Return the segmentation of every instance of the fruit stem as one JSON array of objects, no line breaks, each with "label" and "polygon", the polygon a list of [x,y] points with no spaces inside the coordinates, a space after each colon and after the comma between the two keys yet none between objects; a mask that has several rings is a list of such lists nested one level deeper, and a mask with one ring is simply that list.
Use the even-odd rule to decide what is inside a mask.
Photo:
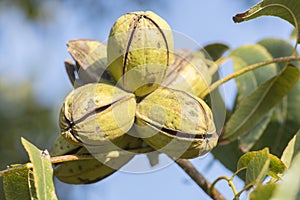
[{"label": "fruit stem", "polygon": [[[51,157],[50,160],[52,164],[55,164],[65,162],[78,160],[82,160],[95,159],[96,154],[90,155],[92,154],[86,155],[78,155],[74,154],[72,155],[66,155]],[[17,172],[20,170],[28,169],[28,170],[33,168],[34,167],[32,163],[28,163],[20,165],[16,165],[8,166],[8,168],[4,170],[0,171],[0,177],[3,176],[4,176],[10,173]],[[150,147],[143,147],[145,148],[131,149],[130,152],[137,153],[146,153],[154,150]],[[116,154],[112,154],[106,153],[102,155],[107,158],[114,158]],[[122,151],[119,151],[119,154],[116,155],[120,156],[121,153],[122,155]]]},{"label": "fruit stem", "polygon": [[228,178],[227,176],[221,176],[217,178],[212,184],[209,189],[210,194],[213,190],[214,188],[214,187],[218,181],[219,182],[221,180],[225,180],[229,183],[228,184],[232,190],[235,197],[236,198],[238,193],[236,189],[234,184],[233,183],[232,178]]}]

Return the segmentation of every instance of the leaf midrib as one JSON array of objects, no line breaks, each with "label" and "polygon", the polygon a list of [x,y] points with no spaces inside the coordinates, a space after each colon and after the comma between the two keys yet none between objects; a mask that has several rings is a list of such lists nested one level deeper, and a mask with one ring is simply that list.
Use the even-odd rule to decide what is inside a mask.
[{"label": "leaf midrib", "polygon": [[[256,104],[254,108],[256,108],[252,110],[242,122],[235,130],[234,128],[233,134],[230,135],[234,135],[237,131],[238,129],[239,131],[240,127],[242,127],[245,123],[256,110],[259,106],[260,104],[263,100],[266,95],[270,90],[271,87],[272,89],[273,84],[277,79],[278,81],[278,79],[282,73],[282,72],[276,76],[272,78],[273,80],[270,84],[269,88],[268,86],[267,89],[263,94],[262,97],[264,98],[260,98],[260,99],[257,104]],[[249,96],[253,94],[252,92]]]}]

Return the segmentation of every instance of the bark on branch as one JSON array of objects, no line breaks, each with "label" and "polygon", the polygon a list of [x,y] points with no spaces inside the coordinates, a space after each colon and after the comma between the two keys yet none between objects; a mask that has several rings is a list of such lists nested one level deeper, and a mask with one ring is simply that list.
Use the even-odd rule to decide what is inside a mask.
[{"label": "bark on branch", "polygon": [[210,192],[211,183],[205,179],[205,177],[193,166],[191,162],[185,159],[178,159],[174,161],[192,178],[198,186],[202,188],[203,191],[209,195],[212,199],[217,200],[226,200],[225,198],[218,190],[214,189],[213,188]]}]

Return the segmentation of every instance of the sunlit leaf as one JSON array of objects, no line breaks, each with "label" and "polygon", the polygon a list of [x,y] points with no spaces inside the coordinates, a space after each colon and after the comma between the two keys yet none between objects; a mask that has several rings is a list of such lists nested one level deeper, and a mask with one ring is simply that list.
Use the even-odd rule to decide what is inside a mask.
[{"label": "sunlit leaf", "polygon": [[241,168],[246,168],[249,163],[258,153],[258,151],[254,151],[246,153],[242,156],[241,156],[239,160],[238,159],[237,170],[243,169]]},{"label": "sunlit leaf", "polygon": [[[273,177],[273,178],[280,179],[278,175],[283,173],[286,168],[285,164],[278,158],[275,156],[271,154],[268,154],[269,159],[270,163],[269,168],[267,172],[267,174]],[[244,168],[247,168],[250,162],[263,151],[261,150],[259,151],[252,151],[247,153],[240,157],[240,158],[237,165],[237,170]]]},{"label": "sunlit leaf", "polygon": [[31,199],[33,200],[38,199],[37,192],[35,186],[35,182],[33,173],[32,168],[30,171],[29,169],[28,178],[28,185],[30,193]]},{"label": "sunlit leaf", "polygon": [[30,200],[32,199],[30,194],[29,187],[28,183],[29,181],[28,177],[29,169],[23,168],[24,169],[14,172],[8,174],[3,177],[4,190],[6,199],[9,200],[13,199],[14,200]]},{"label": "sunlit leaf", "polygon": [[[264,61],[272,60],[273,58],[271,54],[262,46],[258,44],[254,44],[256,45],[247,45],[240,47],[236,49],[230,53],[230,56],[235,62],[237,58],[239,62],[236,64],[234,64],[234,71],[237,71],[249,65]],[[255,81],[256,83],[252,89],[254,89],[256,85],[259,85],[263,83],[267,80],[276,75],[277,71],[276,65],[274,64],[270,64],[260,68],[252,71],[242,75],[237,78],[236,81],[238,85],[238,87],[240,83],[239,93],[243,94],[243,96],[248,95],[242,93],[242,88],[248,83],[243,83],[243,77],[245,76],[249,76],[249,74],[252,74],[252,81]],[[251,92],[251,89],[250,91],[247,92]]]},{"label": "sunlit leaf", "polygon": [[282,160],[286,165],[288,168],[290,165],[290,164],[294,158],[299,152],[300,154],[300,129],[290,141],[284,151],[281,158]]},{"label": "sunlit leaf", "polygon": [[[256,88],[258,84],[254,74],[251,70],[250,72],[244,74],[239,77],[235,78],[235,80],[237,87],[238,91],[237,96],[237,102],[238,102],[250,93]],[[237,71],[245,67],[247,67],[247,63],[242,58],[233,56],[230,58],[233,60],[234,66],[234,71]]]},{"label": "sunlit leaf", "polygon": [[225,132],[222,139],[231,141],[235,140],[239,136],[243,135],[255,126],[265,115],[274,106],[282,99],[295,84],[299,79],[299,70],[295,67],[289,66],[276,76],[272,78],[260,86],[254,91],[250,94],[241,102],[236,110],[228,121],[225,127]]},{"label": "sunlit leaf", "polygon": [[286,166],[279,158],[272,154],[269,154],[270,161],[269,172],[268,170],[268,175],[273,177],[274,178],[279,179],[278,175],[281,174],[283,174],[286,169]]},{"label": "sunlit leaf", "polygon": [[[288,21],[289,22],[296,27],[296,23],[298,24],[298,28],[300,28],[300,17],[299,13],[300,7],[300,1],[298,0],[264,0],[247,10],[246,12],[235,15],[233,19],[236,22],[241,22],[253,19],[262,16],[276,16]],[[297,22],[294,21],[293,16],[291,13],[292,12],[296,18]]]},{"label": "sunlit leaf", "polygon": [[28,152],[31,163],[32,161],[33,167],[33,173],[34,185],[36,192],[37,198],[42,200],[43,199],[48,200],[53,199],[53,200],[57,199],[55,192],[53,181],[53,172],[52,165],[50,159],[49,153],[45,150],[44,152],[40,150],[32,144],[27,141],[23,138],[21,139],[22,143],[27,152]]},{"label": "sunlit leaf", "polygon": [[290,168],[287,172],[281,184],[277,187],[272,196],[271,200],[280,200],[284,199],[293,200],[299,200],[300,198],[300,172],[299,168],[300,164],[300,154],[298,153],[295,157],[292,163]]},{"label": "sunlit leaf", "polygon": [[251,192],[249,198],[250,196],[250,200],[266,200],[270,199],[272,195],[274,190],[276,189],[277,185],[278,184],[267,184],[265,185],[260,185]]},{"label": "sunlit leaf", "polygon": [[248,162],[247,166],[246,175],[246,179],[245,184],[250,184],[256,185],[262,182],[266,176],[269,169],[270,161],[269,156],[269,152],[267,148],[264,148],[266,149],[257,152],[255,156]]}]

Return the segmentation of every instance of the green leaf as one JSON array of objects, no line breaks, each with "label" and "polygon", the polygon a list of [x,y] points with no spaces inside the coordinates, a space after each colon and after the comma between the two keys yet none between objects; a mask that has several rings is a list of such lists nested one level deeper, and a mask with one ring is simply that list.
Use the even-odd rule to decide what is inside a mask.
[{"label": "green leaf", "polygon": [[[234,62],[236,58],[240,59],[244,64],[245,65],[235,64],[234,65],[234,70],[237,71],[249,65],[254,64],[260,62],[271,60],[273,59],[272,55],[262,46],[258,44],[254,44],[256,45],[247,45],[240,47],[236,49],[230,53],[230,58],[232,58]],[[237,84],[243,81],[243,77],[249,75],[247,74],[252,74],[253,78],[251,79],[255,79],[256,84],[254,84],[254,86],[259,85],[263,83],[267,80],[276,75],[277,71],[276,65],[274,64],[270,64],[260,68],[256,69],[252,71],[242,75],[236,79]],[[241,85],[241,87],[245,87],[244,86],[247,82],[246,83]],[[238,93],[241,93],[241,88],[237,88],[240,89]],[[248,94],[243,94],[246,95]]]},{"label": "green leaf", "polygon": [[275,155],[279,157],[281,157],[282,153],[284,149],[292,138],[294,136],[295,132],[291,132],[291,128],[286,127],[284,122],[279,123],[278,121],[274,122],[271,121],[268,126],[264,133],[252,149],[260,149],[266,146],[270,148],[270,152]]},{"label": "green leaf", "polygon": [[269,112],[259,123],[246,134],[241,136],[240,139],[239,144],[239,148],[244,152],[246,152],[250,150],[260,138],[264,132],[271,119],[272,113],[273,112]]},{"label": "green leaf", "polygon": [[34,199],[38,199],[37,194],[37,190],[36,192],[34,177],[33,172],[31,169],[28,174],[28,180],[29,178],[28,185],[30,193],[31,199],[36,200]]},{"label": "green leaf", "polygon": [[250,200],[266,200],[270,199],[272,195],[274,190],[276,189],[277,185],[278,184],[268,184],[264,185],[260,185],[256,188],[250,193]]},{"label": "green leaf", "polygon": [[4,189],[6,199],[11,200],[30,200],[32,199],[30,194],[28,182],[29,182],[28,176],[29,174],[29,169],[24,168],[20,170],[15,172],[13,172],[8,174],[3,177]]},{"label": "green leaf", "polygon": [[280,157],[283,151],[295,134],[299,129],[300,125],[300,108],[299,104],[300,94],[300,81],[298,81],[295,86],[291,89],[286,98],[285,97],[280,105],[282,109],[275,108],[274,113],[278,113],[275,117],[273,114],[273,119],[269,124],[265,132],[257,143],[255,144],[254,149],[260,149],[266,146],[268,146],[271,152],[276,155]]},{"label": "green leaf", "polygon": [[33,167],[33,173],[34,185],[36,192],[37,198],[40,200],[44,200],[57,199],[55,192],[53,181],[53,172],[52,165],[51,163],[49,154],[47,150],[43,151],[40,150],[32,144],[23,138],[21,138],[22,143],[27,152],[28,152],[31,163],[32,161]]},{"label": "green leaf", "polygon": [[[298,0],[264,0],[262,1],[243,13],[238,14],[233,17],[234,22],[241,22],[253,19],[262,16],[276,16],[281,18],[289,22],[296,27],[296,22],[298,26],[299,29],[300,27],[300,16],[299,12],[300,8],[300,1]],[[297,22],[294,21],[293,16],[290,12],[292,12],[296,18]]]},{"label": "green leaf", "polygon": [[[282,39],[274,38],[267,38],[258,42],[258,44],[259,44],[266,48],[268,52],[272,55],[273,58],[278,58],[287,56],[291,56],[293,54],[294,48],[288,41]],[[278,65],[278,69],[282,69],[286,64],[287,63],[279,63],[275,64]],[[298,61],[293,61],[290,63],[296,66],[300,66],[300,62]]]},{"label": "green leaf", "polygon": [[258,154],[258,151],[254,151],[246,153],[243,156],[242,155],[238,161],[237,166],[237,170],[239,170],[243,168],[246,168],[251,160]]},{"label": "green leaf", "polygon": [[281,174],[283,174],[286,169],[286,166],[279,158],[272,154],[269,154],[270,161],[269,172],[268,170],[268,175],[273,177],[274,178],[279,179],[278,175]]},{"label": "green leaf", "polygon": [[250,184],[257,185],[263,182],[264,178],[266,177],[267,173],[269,170],[270,161],[269,156],[269,152],[267,148],[257,152],[255,156],[248,162],[247,166],[246,175],[246,179],[245,183],[246,185]]},{"label": "green leaf", "polygon": [[[258,84],[255,76],[253,72],[254,71],[249,71],[249,72],[242,75],[236,78],[235,79],[236,84],[238,91],[236,99],[237,103],[239,102],[246,96],[250,93],[256,88]],[[231,58],[234,64],[234,70],[235,72],[238,71],[243,68],[248,66],[247,64],[242,58],[234,56],[231,56]]]},{"label": "green leaf", "polygon": [[205,51],[208,56],[214,61],[218,60],[228,49],[229,51],[229,46],[226,45],[221,43],[211,43],[213,44],[206,45],[204,48]]},{"label": "green leaf", "polygon": [[[259,69],[251,71],[236,78],[235,79],[236,84],[238,89],[237,101],[238,105],[241,101],[261,84],[273,76],[275,76],[277,72],[277,68],[275,64],[270,64]],[[269,52],[262,46],[258,44],[254,45],[246,45],[239,48],[235,50],[230,53],[230,57],[234,63],[234,72],[238,71],[252,64],[269,60],[273,59]],[[240,143],[239,147],[245,152],[250,150],[263,133],[269,122],[271,117],[271,112],[268,113],[255,127],[251,129],[240,138]]]},{"label": "green leaf", "polygon": [[295,157],[292,163],[290,168],[287,172],[281,184],[279,185],[278,186],[274,192],[273,196],[272,196],[271,200],[280,200],[284,199],[293,200],[299,200],[300,198],[300,172],[299,168],[300,164],[300,154],[298,153]]},{"label": "green leaf", "polygon": [[[283,173],[286,168],[285,164],[278,158],[275,156],[271,154],[268,155],[270,162],[270,163],[268,171],[268,175],[269,175],[275,178],[279,179],[278,174],[283,174]],[[243,168],[247,168],[249,164],[252,160],[253,159],[260,154],[262,150],[258,151],[252,151],[247,153],[240,157],[240,158],[237,164],[237,170],[239,170]]]},{"label": "green leaf", "polygon": [[225,126],[225,132],[222,139],[231,141],[236,140],[238,136],[242,136],[259,123],[260,120],[264,117],[266,113],[270,111],[288,92],[297,82],[299,79],[299,70],[295,67],[289,66],[282,70],[277,76],[272,78],[260,86],[254,91],[246,97],[244,99],[228,121]]},{"label": "green leaf", "polygon": [[[290,90],[287,96],[283,98],[279,105],[274,107],[273,111],[273,115],[271,121],[261,137],[257,142],[253,148],[254,149],[260,149],[266,146],[270,147],[270,152],[280,157],[282,153],[287,144],[298,130],[300,126],[300,108],[299,104],[300,94],[300,81],[298,81],[294,87]],[[265,39],[259,42],[259,44],[263,45],[270,53],[274,58],[280,57],[287,56],[291,55],[293,49],[292,45],[285,41],[280,39]],[[282,68],[287,63],[278,63],[278,68]],[[299,61],[295,62],[290,62],[292,63],[299,67]],[[274,138],[271,141],[270,138]]]},{"label": "green leaf", "polygon": [[[268,38],[260,41],[258,43],[266,48],[269,53],[274,57],[272,58],[278,58],[292,55],[294,49],[290,43],[286,41],[281,39],[272,38]],[[274,111],[274,115],[273,118],[276,118],[281,121],[281,122],[286,120],[287,113],[286,108],[287,110],[287,98],[284,98],[280,103],[281,105],[276,106]],[[279,70],[280,70],[287,64],[285,63],[276,63],[278,71]],[[296,65],[300,62],[296,61],[290,62],[294,65]]]},{"label": "green leaf", "polygon": [[297,133],[295,135],[290,141],[284,151],[281,158],[284,163],[285,163],[287,167],[289,167],[292,161],[297,154],[300,153],[300,128]]}]

